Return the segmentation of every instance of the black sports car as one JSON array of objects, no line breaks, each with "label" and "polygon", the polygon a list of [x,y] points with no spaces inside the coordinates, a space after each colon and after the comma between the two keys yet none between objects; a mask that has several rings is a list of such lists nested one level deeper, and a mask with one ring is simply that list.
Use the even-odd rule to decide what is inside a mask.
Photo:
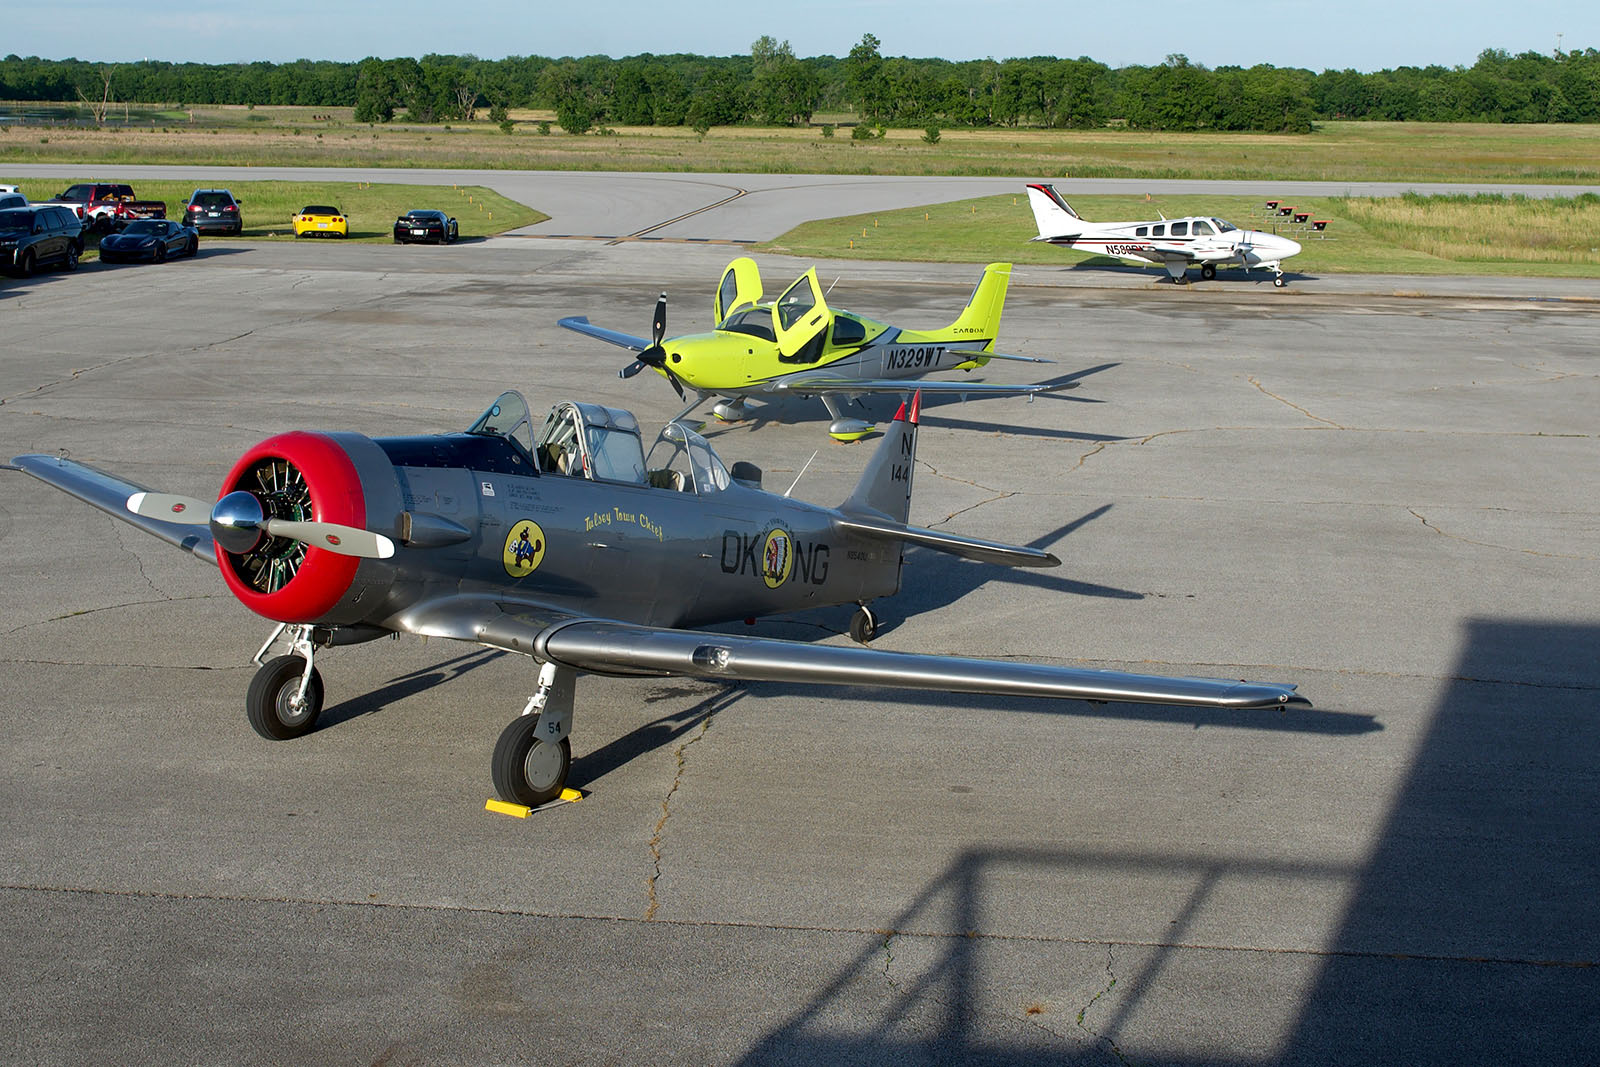
[{"label": "black sports car", "polygon": [[428,209],[410,210],[396,219],[393,231],[394,243],[427,242],[442,244],[455,241],[458,236],[458,221],[440,211]]},{"label": "black sports car", "polygon": [[165,219],[143,219],[130,222],[121,232],[103,236],[98,247],[101,262],[115,262],[146,259],[159,263],[171,256],[194,255],[199,245],[197,229],[181,221]]}]

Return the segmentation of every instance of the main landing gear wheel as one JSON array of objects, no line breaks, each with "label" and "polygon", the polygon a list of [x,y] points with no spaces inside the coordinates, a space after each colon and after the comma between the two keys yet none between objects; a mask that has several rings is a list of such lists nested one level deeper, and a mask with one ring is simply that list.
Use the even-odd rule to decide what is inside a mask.
[{"label": "main landing gear wheel", "polygon": [[537,807],[560,797],[571,766],[570,742],[566,737],[553,744],[539,739],[536,734],[541,715],[528,713],[512,721],[501,734],[492,756],[492,776],[497,794],[504,800],[532,807]]},{"label": "main landing gear wheel", "polygon": [[872,641],[877,634],[879,622],[875,614],[865,605],[861,605],[851,619],[849,633],[852,640],[864,645]]},{"label": "main landing gear wheel", "polygon": [[1273,283],[1275,287],[1282,288],[1286,286],[1286,281],[1282,274],[1279,274],[1274,277]]},{"label": "main landing gear wheel", "polygon": [[246,698],[246,712],[251,726],[260,736],[272,740],[287,740],[299,737],[311,731],[323,706],[324,688],[319,671],[312,669],[304,700],[298,698],[306,661],[298,655],[282,655],[266,662],[251,681]]},{"label": "main landing gear wheel", "polygon": [[1202,265],[1201,270],[1201,276],[1203,280],[1209,281],[1214,280],[1216,273],[1216,265],[1207,263]]}]

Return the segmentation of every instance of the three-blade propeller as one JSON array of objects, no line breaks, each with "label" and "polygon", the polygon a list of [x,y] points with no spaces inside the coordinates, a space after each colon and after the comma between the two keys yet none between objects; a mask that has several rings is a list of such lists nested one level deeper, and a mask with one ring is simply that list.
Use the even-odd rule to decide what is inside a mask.
[{"label": "three-blade propeller", "polygon": [[281,537],[338,554],[363,558],[386,559],[394,555],[395,545],[388,537],[366,530],[334,523],[297,521],[266,517],[258,497],[243,490],[226,494],[212,507],[202,501],[172,494],[141,492],[129,497],[125,505],[129,511],[143,517],[184,525],[208,525],[218,546],[238,556],[250,552],[266,537]]},{"label": "three-blade propeller", "polygon": [[662,345],[666,329],[666,318],[667,296],[663,292],[659,297],[652,320],[651,344],[637,354],[637,358],[618,373],[620,378],[631,378],[647,366],[663,372],[681,399],[686,397],[683,386],[668,364],[667,355]]}]

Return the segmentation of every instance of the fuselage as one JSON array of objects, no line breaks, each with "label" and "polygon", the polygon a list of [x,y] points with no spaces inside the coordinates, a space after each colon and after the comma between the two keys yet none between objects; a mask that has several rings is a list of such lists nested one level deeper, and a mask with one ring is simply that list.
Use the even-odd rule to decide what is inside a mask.
[{"label": "fuselage", "polygon": [[1259,231],[1238,229],[1225,220],[1204,215],[1178,219],[1109,223],[1073,222],[1073,233],[1044,238],[1050,243],[1142,263],[1160,262],[1172,255],[1183,256],[1196,263],[1218,265],[1233,262],[1246,267],[1270,267],[1302,251],[1300,243],[1284,236]]},{"label": "fuselage", "polygon": [[401,548],[388,560],[362,560],[354,583],[377,594],[329,621],[403,630],[406,615],[431,599],[464,595],[509,596],[588,616],[601,601],[607,618],[656,626],[689,627],[893,595],[899,584],[900,546],[851,534],[836,527],[832,510],[730,482],[724,488],[703,492],[532,471],[526,454],[505,439],[464,434],[370,440],[340,433],[339,442],[351,453],[366,453],[361,469],[368,529],[401,533],[402,512],[461,528],[471,535],[447,545]]},{"label": "fuselage", "polygon": [[688,386],[709,393],[758,392],[765,383],[798,371],[827,370],[830,377],[864,379],[913,378],[940,371],[981,367],[988,362],[986,350],[995,340],[976,328],[956,326],[942,330],[924,331],[905,330],[845,311],[835,310],[831,325],[805,349],[790,358],[782,356],[772,328],[772,305],[763,303],[730,314],[714,331],[677,337],[664,342],[669,367]]}]

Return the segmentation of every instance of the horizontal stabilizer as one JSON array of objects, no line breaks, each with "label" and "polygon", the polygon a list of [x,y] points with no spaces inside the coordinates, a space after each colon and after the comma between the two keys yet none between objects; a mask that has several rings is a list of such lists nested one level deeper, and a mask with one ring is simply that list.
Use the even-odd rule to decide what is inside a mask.
[{"label": "horizontal stabilizer", "polygon": [[871,649],[659,628],[596,620],[582,620],[554,626],[538,635],[536,655],[573,669],[598,673],[653,673],[732,681],[770,681],[810,684],[874,686],[1051,698],[1236,708],[1267,708],[1310,704],[1289,685],[1200,678],[1177,678],[972,658],[891,652]]},{"label": "horizontal stabilizer", "polygon": [[1031,567],[1056,567],[1061,561],[1053,554],[1032,548],[1010,545],[923,528],[858,516],[835,519],[835,525],[849,531],[884,540],[909,543],[978,561],[1010,566]]}]

